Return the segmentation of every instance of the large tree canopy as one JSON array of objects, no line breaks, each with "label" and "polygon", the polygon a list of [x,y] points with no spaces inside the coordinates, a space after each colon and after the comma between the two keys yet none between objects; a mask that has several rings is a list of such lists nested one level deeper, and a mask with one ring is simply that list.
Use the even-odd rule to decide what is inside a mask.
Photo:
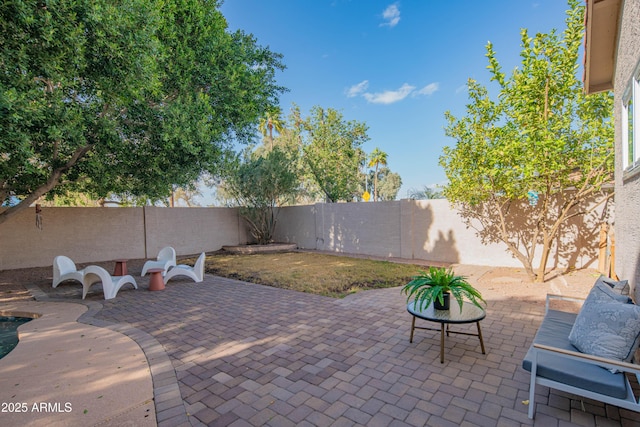
[{"label": "large tree canopy", "polygon": [[85,192],[98,199],[112,193],[166,198],[174,185],[183,186],[192,183],[204,170],[215,174],[233,139],[249,139],[259,119],[283,89],[274,83],[275,69],[282,69],[281,56],[259,46],[253,37],[240,31],[229,33],[218,2],[213,0],[13,0],[0,4],[0,203],[18,200],[18,204],[0,213],[0,223],[45,194],[63,193],[69,190]]},{"label": "large tree canopy", "polygon": [[[576,77],[583,32],[583,9],[576,0],[571,0],[566,22],[567,26],[561,37],[554,31],[530,37],[526,30],[522,30],[522,63],[509,77],[502,72],[492,45],[487,46],[488,67],[499,88],[497,99],[491,100],[488,89],[471,79],[468,86],[470,100],[465,117],[459,119],[448,113],[446,134],[456,140],[456,147],[446,147],[440,161],[450,181],[444,191],[447,198],[461,210],[464,219],[487,241],[503,241],[532,277],[542,282],[551,249],[570,218],[582,217],[591,206],[610,197],[602,189],[603,184],[611,180],[613,169],[613,147],[612,96],[608,93],[585,96],[581,82]],[[536,272],[532,265],[535,258],[541,260]]]},{"label": "large tree canopy", "polygon": [[355,121],[345,121],[341,113],[331,108],[325,109],[316,105],[311,111],[310,115],[301,125],[306,132],[306,141],[303,146],[303,157],[310,174],[329,202],[352,201],[357,194],[358,188],[360,166],[364,159],[364,152],[359,147],[369,139],[366,124]]}]

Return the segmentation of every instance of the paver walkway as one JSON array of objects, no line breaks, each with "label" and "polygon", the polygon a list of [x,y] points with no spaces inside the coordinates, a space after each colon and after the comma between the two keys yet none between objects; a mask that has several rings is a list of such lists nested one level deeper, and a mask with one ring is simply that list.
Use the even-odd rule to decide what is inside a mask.
[{"label": "paver walkway", "polygon": [[[121,323],[150,335],[164,350],[177,380],[177,388],[170,377],[154,376],[158,425],[267,426],[515,426],[528,425],[551,426],[640,426],[640,414],[587,400],[583,402],[570,395],[540,387],[535,423],[526,417],[529,374],[521,369],[521,362],[543,316],[544,302],[540,297],[520,292],[516,297],[498,277],[483,293],[488,302],[486,319],[481,322],[487,354],[481,354],[477,337],[453,335],[447,339],[445,364],[439,363],[439,332],[417,331],[413,345],[409,343],[410,316],[399,288],[365,291],[340,300],[257,285],[206,275],[205,281],[199,284],[180,280],[171,281],[163,292],[147,292],[148,278],[138,280],[139,290],[122,290],[114,300],[104,302],[99,295],[89,296],[90,300],[100,301],[104,307],[94,315],[96,321]],[[40,288],[52,296],[75,298],[80,286],[65,285],[54,290],[43,284]],[[150,357],[151,373],[166,372],[167,360]],[[476,329],[472,324],[458,326],[457,330]],[[461,265],[459,272],[468,274]]]}]

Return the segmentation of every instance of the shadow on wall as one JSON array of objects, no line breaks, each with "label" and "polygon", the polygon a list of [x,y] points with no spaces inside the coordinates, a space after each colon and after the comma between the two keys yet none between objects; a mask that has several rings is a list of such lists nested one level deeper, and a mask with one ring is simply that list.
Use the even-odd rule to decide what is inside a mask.
[{"label": "shadow on wall", "polygon": [[446,254],[446,262],[456,263],[460,263],[460,256],[459,252],[457,248],[456,241],[453,230],[451,229],[447,232],[447,236],[441,231],[438,232],[438,238],[435,243],[430,253],[429,260],[435,260],[438,254]]},{"label": "shadow on wall", "polygon": [[[415,202],[412,207],[413,220],[410,235],[412,242],[412,258],[452,263],[459,263],[461,259],[456,240],[454,230],[451,226],[445,236],[444,230],[448,227],[435,227],[436,217],[432,202]],[[437,229],[437,238],[432,240],[433,229]],[[440,215],[439,218],[444,220],[447,215]],[[420,238],[424,236],[424,240]]]},{"label": "shadow on wall", "polygon": [[320,239],[325,248],[336,252],[355,253],[361,253],[371,255],[395,256],[394,244],[390,240],[390,236],[386,235],[386,229],[376,214],[368,215],[363,206],[358,206],[354,204],[340,205],[324,205],[326,209],[322,211],[324,228],[322,233],[324,237]]},{"label": "shadow on wall", "polygon": [[[578,216],[571,219],[562,226],[556,242],[556,251],[553,268],[564,267],[573,269],[578,265],[589,265],[593,263],[597,264],[599,252],[592,249],[599,244],[601,226],[609,221],[612,216],[611,212],[613,209],[613,201],[609,198],[601,208],[584,215]],[[591,207],[585,202],[577,208],[586,211]]]},{"label": "shadow on wall", "polygon": [[[469,210],[460,212],[462,219],[469,227],[473,228],[483,244],[501,243],[501,230],[504,226],[506,239],[522,254],[526,257],[530,257],[531,243],[536,237],[536,233],[542,200],[535,204],[531,204],[526,201],[517,201],[507,202],[505,220],[504,224],[500,221],[501,216],[496,214],[490,204],[480,204],[474,207],[473,211]],[[568,268],[574,268],[578,265],[588,265],[597,258],[597,252],[593,252],[594,244],[597,248],[600,225],[608,215],[608,204],[595,209],[593,201],[589,200],[580,203],[571,208],[569,216],[575,215],[561,225],[560,230],[551,247],[551,253],[545,269]],[[551,201],[550,213],[544,226],[548,229],[552,228],[554,223],[564,208],[562,199],[558,197]],[[531,260],[533,267],[537,270],[542,250],[542,234],[538,234],[535,255]]]}]

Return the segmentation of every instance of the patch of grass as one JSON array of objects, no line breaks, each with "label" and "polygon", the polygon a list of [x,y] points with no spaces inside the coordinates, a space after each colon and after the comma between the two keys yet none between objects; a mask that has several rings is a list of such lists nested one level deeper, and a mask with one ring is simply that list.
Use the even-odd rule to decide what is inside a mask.
[{"label": "patch of grass", "polygon": [[351,293],[367,289],[403,286],[415,275],[426,267],[409,264],[400,264],[389,262],[303,252],[241,255],[217,254],[207,256],[205,269],[207,273],[254,283],[326,296],[341,298]]}]

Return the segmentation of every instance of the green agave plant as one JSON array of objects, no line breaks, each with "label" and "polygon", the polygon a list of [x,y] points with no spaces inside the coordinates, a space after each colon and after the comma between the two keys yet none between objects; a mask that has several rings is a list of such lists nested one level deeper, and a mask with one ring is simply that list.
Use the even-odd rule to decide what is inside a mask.
[{"label": "green agave plant", "polygon": [[430,267],[428,272],[422,271],[417,275],[412,277],[412,280],[402,288],[402,292],[407,295],[407,302],[414,298],[417,306],[422,310],[437,299],[441,305],[444,303],[444,294],[448,292],[455,298],[459,305],[461,311],[465,298],[478,307],[483,309],[481,302],[486,304],[486,302],[475,288],[469,284],[466,277],[455,274],[451,268]]}]

